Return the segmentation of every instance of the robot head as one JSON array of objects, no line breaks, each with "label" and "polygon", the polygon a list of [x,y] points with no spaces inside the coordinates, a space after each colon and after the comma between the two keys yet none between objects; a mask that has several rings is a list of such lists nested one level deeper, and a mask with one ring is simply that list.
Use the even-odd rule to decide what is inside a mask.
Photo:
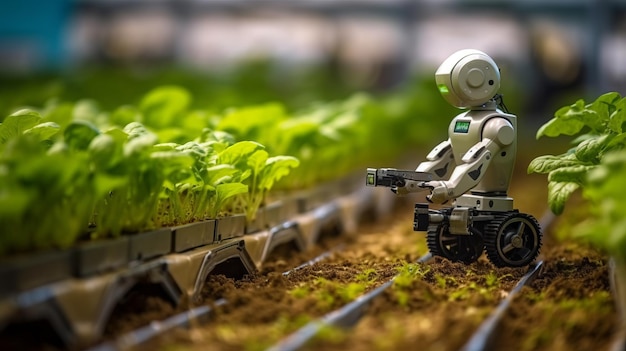
[{"label": "robot head", "polygon": [[455,52],[444,61],[437,70],[435,75],[437,85],[443,97],[452,105],[460,108],[477,107],[482,105],[494,97],[500,86],[500,73],[498,68],[494,61],[486,54],[478,50],[467,49]]}]

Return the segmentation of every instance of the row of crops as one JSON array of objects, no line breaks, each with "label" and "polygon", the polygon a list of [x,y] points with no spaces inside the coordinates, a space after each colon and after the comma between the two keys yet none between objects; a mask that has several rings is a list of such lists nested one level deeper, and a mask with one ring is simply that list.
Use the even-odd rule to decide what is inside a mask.
[{"label": "row of crops", "polygon": [[297,109],[275,102],[219,109],[209,101],[195,101],[189,90],[180,86],[166,85],[152,89],[136,102],[106,109],[94,99],[71,101],[52,99],[38,107],[19,109],[5,117],[0,125],[0,227],[7,229],[0,238],[0,251],[3,255],[39,249],[69,247],[79,240],[111,237],[218,217],[235,213],[245,213],[248,220],[253,220],[258,209],[276,190],[287,191],[309,187],[329,179],[335,179],[367,165],[387,164],[410,145],[431,144],[433,129],[445,131],[447,120],[430,118],[434,111],[440,111],[443,102],[434,89],[411,88],[382,98],[359,94],[331,102],[313,103]]}]

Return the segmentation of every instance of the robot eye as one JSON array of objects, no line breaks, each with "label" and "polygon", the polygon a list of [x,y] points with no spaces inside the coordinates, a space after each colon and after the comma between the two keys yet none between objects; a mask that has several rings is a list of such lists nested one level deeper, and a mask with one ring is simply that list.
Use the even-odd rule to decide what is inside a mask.
[{"label": "robot eye", "polygon": [[494,81],[493,80],[489,80],[488,83],[489,85],[493,85],[494,83]]}]

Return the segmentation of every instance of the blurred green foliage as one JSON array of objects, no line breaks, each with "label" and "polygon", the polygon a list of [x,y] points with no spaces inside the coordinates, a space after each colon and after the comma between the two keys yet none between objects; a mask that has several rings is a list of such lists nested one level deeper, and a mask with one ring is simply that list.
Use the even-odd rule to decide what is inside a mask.
[{"label": "blurred green foliage", "polygon": [[587,104],[581,99],[556,111],[554,118],[542,126],[537,133],[538,138],[542,136],[556,137],[560,135],[574,136],[573,147],[559,155],[546,155],[538,157],[531,162],[527,171],[548,174],[548,198],[550,207],[555,214],[562,213],[567,200],[577,189],[582,189],[584,197],[590,202],[591,216],[574,230],[575,235],[618,257],[623,261],[626,256],[626,222],[623,215],[626,210],[626,199],[623,182],[626,171],[626,128],[626,99],[614,91],[600,96],[594,102]]},{"label": "blurred green foliage", "polygon": [[102,109],[110,110],[122,105],[138,103],[147,91],[162,85],[173,85],[182,87],[193,95],[192,108],[210,108],[216,111],[229,107],[256,104],[272,101],[279,101],[291,108],[302,107],[316,100],[326,101],[345,97],[349,95],[353,88],[339,80],[332,67],[320,66],[289,70],[280,68],[268,61],[251,61],[232,69],[217,72],[199,71],[176,67],[154,68],[102,67],[80,68],[67,72],[40,73],[32,76],[0,76],[0,120],[20,108],[31,106],[40,106],[52,99],[63,101],[74,101],[88,99],[96,100]]},{"label": "blurred green foliage", "polygon": [[341,177],[369,166],[395,166],[399,157],[418,149],[428,148],[447,135],[447,124],[458,111],[447,105],[437,91],[433,79],[415,79],[400,90],[383,94],[353,93],[328,77],[313,74],[310,80],[268,78],[265,66],[251,66],[214,80],[173,71],[160,73],[155,79],[137,80],[137,73],[122,73],[115,70],[57,80],[26,80],[10,85],[2,85],[2,109],[12,112],[3,114],[0,132],[0,228],[12,228],[0,234],[0,253],[55,247],[67,247],[89,231],[93,237],[112,236],[217,217],[221,213],[245,213],[250,221],[272,188],[298,189]]}]

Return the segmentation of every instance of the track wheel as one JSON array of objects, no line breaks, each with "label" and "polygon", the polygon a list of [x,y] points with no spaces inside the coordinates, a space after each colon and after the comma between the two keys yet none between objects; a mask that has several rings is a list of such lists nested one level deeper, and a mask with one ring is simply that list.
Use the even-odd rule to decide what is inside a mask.
[{"label": "track wheel", "polygon": [[484,236],[486,253],[489,259],[495,266],[502,267],[520,267],[528,265],[538,256],[541,245],[541,229],[539,224],[533,216],[521,213],[512,213],[498,218],[486,225]]},{"label": "track wheel", "polygon": [[441,256],[455,262],[462,262],[468,264],[475,262],[480,256],[484,248],[482,238],[476,235],[459,235],[449,234],[448,224],[441,224],[436,226],[430,226],[427,233],[427,244],[430,251],[434,256]]}]

